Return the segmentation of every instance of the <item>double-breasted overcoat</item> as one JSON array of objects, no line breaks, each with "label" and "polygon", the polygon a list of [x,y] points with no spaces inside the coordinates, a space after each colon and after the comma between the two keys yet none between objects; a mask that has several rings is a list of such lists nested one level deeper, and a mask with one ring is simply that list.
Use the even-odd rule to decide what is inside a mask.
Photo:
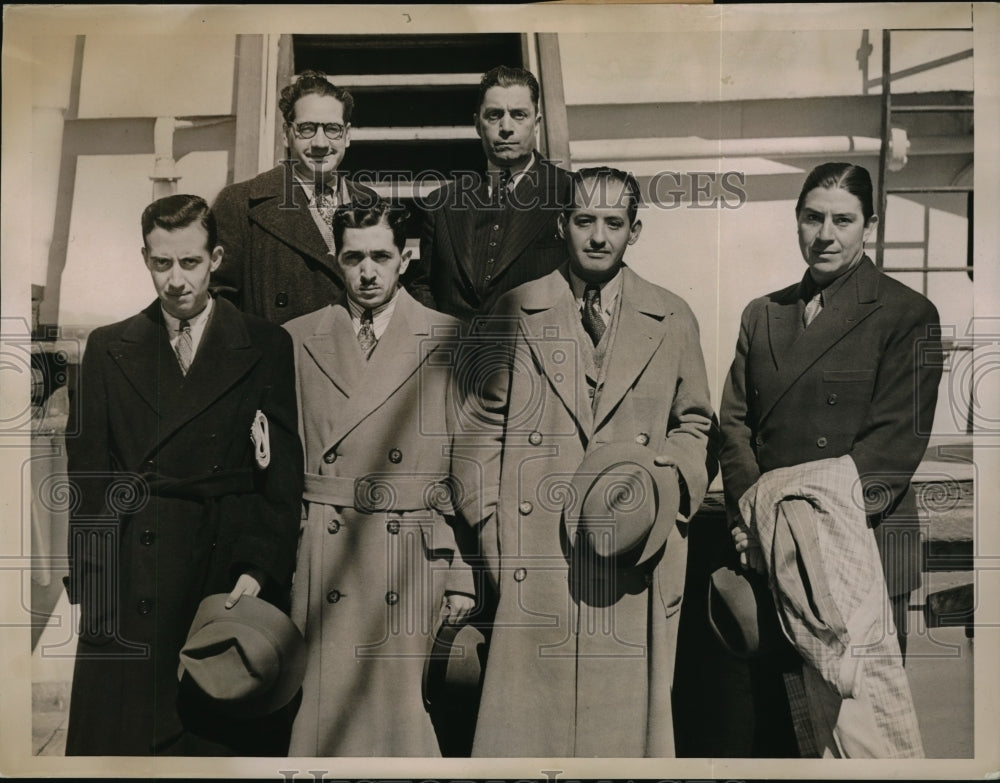
[{"label": "double-breasted overcoat", "polygon": [[[566,757],[571,756],[670,756],[673,752],[671,685],[686,561],[686,521],[704,496],[709,478],[707,447],[713,417],[696,321],[685,301],[624,268],[616,335],[605,359],[606,378],[596,409],[592,411],[581,352],[594,349],[583,331],[565,266],[502,297],[493,316],[494,335],[505,333],[503,360],[486,359],[479,387],[474,382],[467,425],[477,456],[462,462],[463,515],[467,520],[486,519],[480,530],[482,550],[499,594],[473,751],[476,756]],[[676,482],[679,475],[687,489],[679,516],[657,521],[671,527],[664,546],[642,565],[616,568],[596,590],[566,545],[562,516],[568,485],[584,458],[603,444],[644,443],[655,454],[668,456],[678,472],[663,466],[662,480]]]},{"label": "double-breasted overcoat", "polygon": [[[229,302],[217,300],[187,376],[180,372],[158,300],[133,318],[94,330],[89,336],[68,425],[67,450],[73,500],[70,521],[70,599],[82,609],[69,719],[67,754],[130,755],[227,752],[221,745],[204,746],[188,735],[178,710],[178,656],[202,596],[232,590],[239,575],[252,567],[266,573],[262,597],[286,608],[300,515],[302,452],[298,436],[291,341],[281,328],[237,311]],[[270,463],[266,469],[257,468],[250,433],[258,409],[269,423]],[[282,751],[257,745],[261,753]]]},{"label": "double-breasted overcoat", "polygon": [[445,591],[474,594],[472,573],[459,554],[450,517],[450,409],[454,408],[453,350],[458,324],[453,318],[426,308],[400,289],[391,320],[367,362],[360,351],[345,299],[284,325],[294,338],[301,430],[306,453],[305,510],[293,595],[292,616],[305,635],[308,651],[303,700],[294,724],[290,754],[301,756],[439,756],[434,729],[422,699],[421,676]]}]

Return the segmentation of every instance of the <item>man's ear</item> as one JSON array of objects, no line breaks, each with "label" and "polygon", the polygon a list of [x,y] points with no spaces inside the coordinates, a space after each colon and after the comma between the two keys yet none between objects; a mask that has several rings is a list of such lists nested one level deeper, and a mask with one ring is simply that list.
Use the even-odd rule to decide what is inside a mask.
[{"label": "man's ear", "polygon": [[638,239],[642,229],[642,224],[641,220],[637,219],[631,226],[628,241],[628,245],[633,245]]},{"label": "man's ear", "polygon": [[478,109],[473,116],[473,124],[478,138],[482,139],[483,135],[482,129],[480,121],[480,115]]},{"label": "man's ear", "polygon": [[560,211],[557,217],[557,233],[561,239],[565,240],[566,222],[565,212]]},{"label": "man's ear", "polygon": [[412,249],[405,249],[401,255],[401,261],[399,273],[401,277],[406,271],[410,262],[412,254]]},{"label": "man's ear", "polygon": [[215,272],[221,263],[224,255],[224,249],[221,245],[217,245],[213,250],[211,254],[210,268],[210,272]]},{"label": "man's ear", "polygon": [[350,146],[351,138],[350,136],[351,126],[350,122],[345,124],[344,141],[344,147],[346,148]]},{"label": "man's ear", "polygon": [[144,245],[140,250],[144,263],[148,268],[149,262],[149,255],[148,250]]}]

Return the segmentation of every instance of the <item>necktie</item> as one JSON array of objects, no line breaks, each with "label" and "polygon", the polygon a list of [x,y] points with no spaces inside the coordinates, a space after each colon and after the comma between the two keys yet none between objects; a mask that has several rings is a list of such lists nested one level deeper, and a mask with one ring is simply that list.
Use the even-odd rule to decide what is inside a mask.
[{"label": "necktie", "polygon": [[803,314],[803,326],[807,328],[810,324],[821,311],[823,307],[822,295],[822,291],[819,291],[806,303]]},{"label": "necktie", "polygon": [[185,376],[193,360],[193,339],[189,321],[181,320],[179,327],[179,337],[175,345],[175,352],[182,372]]},{"label": "necktie", "polygon": [[600,288],[593,284],[588,284],[585,289],[582,313],[582,320],[583,326],[595,346],[599,343],[606,329],[606,325],[601,314]]},{"label": "necktie", "polygon": [[317,181],[315,192],[315,204],[323,220],[328,224],[332,223],[332,219],[338,205],[338,199],[332,184],[326,185]]},{"label": "necktie", "polygon": [[499,171],[499,178],[495,196],[497,206],[502,208],[506,205],[509,194],[509,186],[511,179],[511,174],[510,170],[505,168]]},{"label": "necktie", "polygon": [[361,319],[361,326],[358,335],[358,340],[362,351],[366,358],[369,358],[377,343],[377,339],[374,332],[373,325],[373,315],[372,310],[366,308],[363,312]]}]

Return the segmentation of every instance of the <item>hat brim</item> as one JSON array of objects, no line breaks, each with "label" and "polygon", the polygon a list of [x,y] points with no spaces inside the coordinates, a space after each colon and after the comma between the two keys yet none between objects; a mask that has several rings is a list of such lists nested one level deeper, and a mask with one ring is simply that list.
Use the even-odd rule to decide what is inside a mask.
[{"label": "hat brim", "polygon": [[742,659],[752,659],[775,650],[781,633],[773,600],[765,577],[756,573],[739,573],[729,566],[722,566],[715,570],[709,577],[707,612],[709,626],[722,646],[733,656]]},{"label": "hat brim", "polygon": [[638,467],[643,469],[650,475],[655,489],[654,496],[651,501],[657,505],[650,528],[640,539],[639,543],[613,552],[616,557],[635,552],[639,553],[633,565],[640,565],[654,556],[665,544],[674,525],[679,507],[680,493],[673,467],[655,465],[656,452],[635,442],[618,442],[601,446],[586,455],[571,480],[572,490],[568,495],[563,511],[563,524],[569,542],[574,542],[579,528],[585,500],[596,480],[617,466]]},{"label": "hat brim", "polygon": [[422,682],[422,693],[425,706],[429,711],[438,705],[446,705],[478,699],[483,677],[482,655],[486,642],[483,632],[476,625],[468,624],[455,625],[440,622],[434,634],[432,648],[425,661]]},{"label": "hat brim", "polygon": [[[191,626],[178,665],[178,679],[182,678],[186,673],[219,710],[241,717],[261,716],[279,710],[290,702],[301,687],[305,672],[307,652],[304,639],[292,620],[278,608],[258,597],[245,595],[229,610],[224,607],[229,595],[222,593],[206,597],[199,606]],[[226,699],[212,698],[209,684],[197,680],[184,664],[184,657],[198,632],[215,622],[224,622],[228,625],[244,624],[250,632],[264,634],[278,653],[280,668],[269,687],[257,694],[238,699]]]}]

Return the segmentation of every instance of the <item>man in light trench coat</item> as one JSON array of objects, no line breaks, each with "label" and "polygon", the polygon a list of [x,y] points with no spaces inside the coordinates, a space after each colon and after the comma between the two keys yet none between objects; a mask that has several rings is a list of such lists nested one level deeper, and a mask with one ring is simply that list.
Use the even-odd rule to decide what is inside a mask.
[{"label": "man in light trench coat", "polygon": [[460,622],[474,605],[473,575],[459,553],[451,523],[449,411],[455,411],[452,357],[459,322],[418,303],[398,283],[410,257],[405,248],[406,210],[379,200],[373,207],[345,206],[332,219],[337,265],[346,285],[345,293],[322,309],[284,324],[294,342],[301,432],[305,449],[305,514],[292,595],[292,617],[305,635],[308,651],[302,703],[293,727],[290,756],[438,756],[441,751],[422,694],[422,672],[438,621]]},{"label": "man in light trench coat", "polygon": [[[643,279],[623,263],[624,252],[640,235],[638,184],[630,174],[602,167],[576,173],[571,204],[559,217],[559,231],[566,241],[570,261],[548,275],[513,289],[498,302],[463,419],[463,436],[454,445],[463,517],[476,527],[488,572],[499,594],[473,751],[475,756],[606,757],[673,756],[671,685],[686,562],[686,523],[698,508],[711,476],[706,452],[713,418],[696,320],[683,299]],[[654,523],[638,549],[617,557],[591,552],[569,530],[563,505],[582,466],[599,464],[598,450],[610,447],[644,454],[660,506]]]}]

